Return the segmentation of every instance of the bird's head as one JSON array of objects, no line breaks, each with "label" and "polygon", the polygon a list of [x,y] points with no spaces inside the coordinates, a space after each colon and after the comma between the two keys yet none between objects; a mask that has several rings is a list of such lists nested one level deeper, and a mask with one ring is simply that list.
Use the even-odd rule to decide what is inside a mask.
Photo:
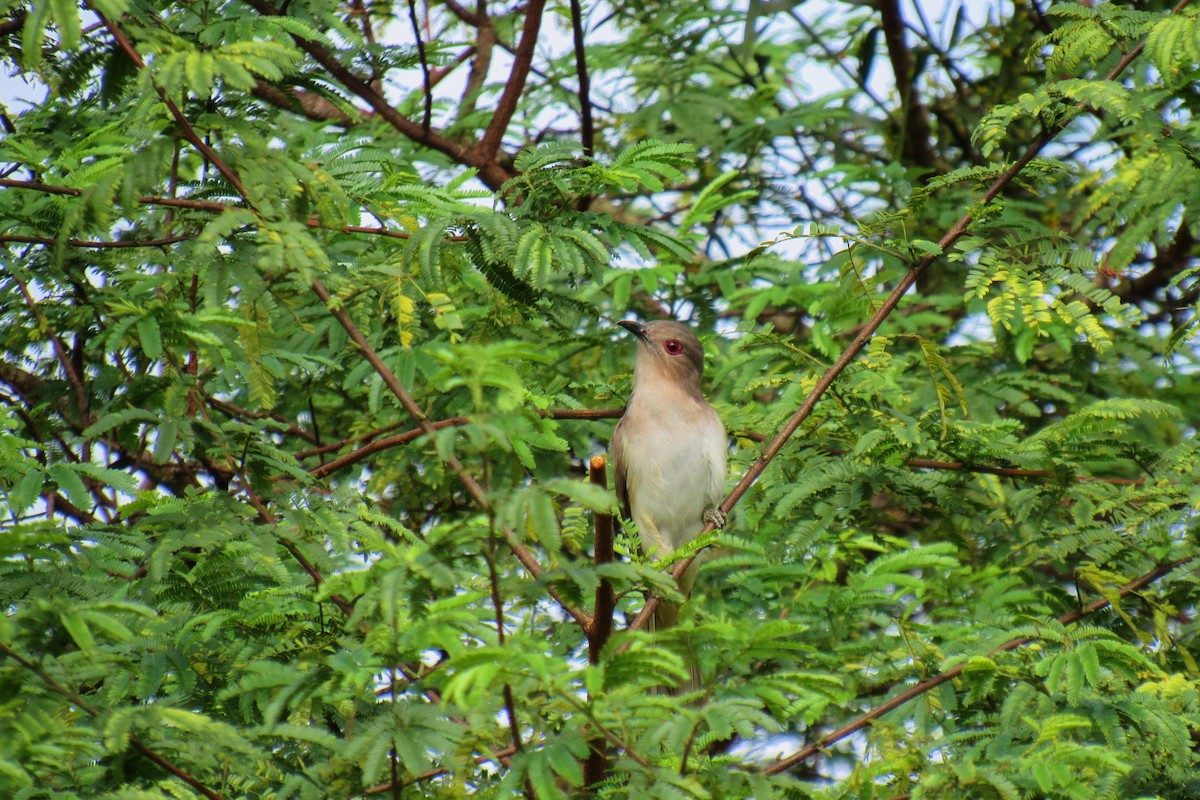
[{"label": "bird's head", "polygon": [[632,320],[624,320],[617,323],[638,339],[638,349],[635,367],[635,378],[638,382],[665,380],[699,391],[701,377],[703,373],[704,351],[699,339],[689,327],[674,321],[654,321],[643,323]]}]

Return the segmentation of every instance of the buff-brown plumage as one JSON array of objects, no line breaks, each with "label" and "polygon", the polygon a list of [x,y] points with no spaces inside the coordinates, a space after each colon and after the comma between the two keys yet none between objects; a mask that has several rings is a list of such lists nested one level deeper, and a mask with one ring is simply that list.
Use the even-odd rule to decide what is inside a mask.
[{"label": "buff-brown plumage", "polygon": [[[636,524],[646,554],[662,557],[694,539],[704,527],[707,516],[715,512],[724,494],[727,441],[722,421],[701,392],[704,355],[702,345],[689,327],[673,321],[638,322],[626,321],[619,323],[638,338],[633,393],[615,431],[610,447],[614,470],[617,496],[626,517]],[[678,608],[664,602],[655,614],[655,627],[671,626],[678,617]],[[695,578],[696,563],[680,579],[680,591],[689,595]]]}]

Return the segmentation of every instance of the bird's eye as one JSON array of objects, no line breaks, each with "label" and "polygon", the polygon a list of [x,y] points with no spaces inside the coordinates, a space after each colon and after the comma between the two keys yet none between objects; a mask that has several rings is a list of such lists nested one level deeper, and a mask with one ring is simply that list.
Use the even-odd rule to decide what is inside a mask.
[{"label": "bird's eye", "polygon": [[676,340],[669,340],[664,343],[664,348],[668,354],[677,355],[682,352],[683,348],[680,342]]}]

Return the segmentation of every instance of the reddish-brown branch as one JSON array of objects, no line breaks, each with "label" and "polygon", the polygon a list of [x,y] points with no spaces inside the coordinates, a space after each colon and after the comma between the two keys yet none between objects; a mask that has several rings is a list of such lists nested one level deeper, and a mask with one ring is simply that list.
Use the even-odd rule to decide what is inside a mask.
[{"label": "reddish-brown branch", "polygon": [[173,236],[152,240],[110,241],[70,239],[60,240],[51,237],[31,236],[12,234],[0,234],[0,243],[12,243],[37,244],[53,246],[61,243],[71,247],[98,249],[136,248],[153,247],[164,247],[193,238],[193,236]]},{"label": "reddish-brown branch", "polygon": [[[155,90],[188,141],[201,153],[205,160],[215,168],[241,197],[250,203],[249,196],[240,178],[197,133],[178,106],[161,87],[155,85]],[[84,4],[97,15],[125,53],[139,69],[145,68],[145,62],[120,28],[113,21],[108,19],[87,0]]]},{"label": "reddish-brown branch", "polygon": [[[595,665],[600,663],[600,656],[612,632],[615,607],[615,597],[612,582],[602,576],[595,591],[592,627],[587,631],[589,663]],[[608,757],[605,739],[603,735],[591,737],[588,743],[589,752],[584,764],[584,790],[588,791],[605,779],[608,767]],[[597,567],[610,563],[615,560],[613,519],[611,515],[597,513],[594,517],[594,562]],[[598,455],[591,458],[589,464],[589,479],[591,483],[607,489],[605,457]]]},{"label": "reddish-brown branch", "polygon": [[[614,590],[610,581],[601,577],[596,589],[593,625],[586,631],[589,641],[589,663],[599,664],[599,655],[611,635],[615,602]],[[598,567],[615,561],[614,538],[614,523],[612,515],[596,513],[594,524],[595,537],[594,546],[594,563]],[[602,489],[607,488],[606,473],[606,460],[603,455],[592,456],[589,462],[589,481]]]},{"label": "reddish-brown branch", "polygon": [[470,45],[459,52],[451,62],[444,66],[433,70],[431,75],[430,88],[435,87],[462,65],[472,58],[476,52],[476,45]]},{"label": "reddish-brown branch", "polygon": [[251,419],[255,420],[270,419],[283,424],[287,426],[287,432],[292,435],[311,443],[316,444],[317,440],[313,433],[305,430],[295,423],[289,420],[281,414],[257,412],[242,408],[234,404],[206,394],[206,400],[209,405],[236,419]]},{"label": "reddish-brown branch", "polygon": [[[11,659],[43,681],[51,690],[67,699],[70,703],[86,712],[89,716],[98,717],[101,713],[81,697],[58,682],[38,665],[31,662],[21,656],[4,642],[0,641],[0,654]],[[210,800],[224,800],[223,796],[192,775],[180,768],[143,742],[137,736],[129,736],[129,744],[142,755],[187,784]]]},{"label": "reddish-brown branch", "polygon": [[[798,751],[770,765],[763,770],[764,774],[772,775],[787,771],[868,725],[874,720],[918,697],[958,677],[968,663],[965,659],[957,665],[915,685]],[[1124,598],[1139,591],[1178,568],[1194,560],[1190,557],[1158,566],[1126,584],[1118,590],[1117,597]],[[1065,625],[1071,624],[1090,614],[1108,607],[1112,603],[1108,597],[1101,597],[1080,608],[1058,617],[1058,623]],[[990,654],[1014,650],[1034,641],[1031,637],[1015,637],[992,649]]]},{"label": "reddish-brown branch", "polygon": [[259,79],[251,91],[254,96],[283,110],[301,114],[307,118],[320,123],[335,123],[348,128],[366,121],[373,116],[370,112],[359,111],[354,117],[318,93],[289,87],[286,91]]},{"label": "reddish-brown branch", "polygon": [[534,52],[537,42],[544,8],[546,0],[531,0],[527,3],[521,38],[514,55],[514,60],[508,80],[477,149],[479,157],[491,162],[499,151],[503,136],[515,112],[531,68]]},{"label": "reddish-brown branch", "polygon": [[30,181],[4,178],[0,178],[0,187],[7,188],[23,188],[49,194],[74,196],[78,196],[82,194],[81,190],[69,187],[45,184],[37,181]]},{"label": "reddish-brown branch", "polygon": [[[459,163],[478,169],[480,179],[492,189],[498,189],[512,174],[494,160],[495,153],[490,157],[484,157],[475,149],[433,130],[426,131],[420,124],[409,119],[389,104],[378,89],[368,80],[357,75],[338,60],[321,44],[293,35],[293,40],[345,88],[368,104],[379,116],[404,136],[449,156]],[[264,0],[247,0],[248,5],[267,16],[281,16],[283,12]]]},{"label": "reddish-brown branch", "polygon": [[[325,477],[357,462],[377,452],[410,443],[429,431],[422,427],[371,442],[343,456],[311,469],[309,473],[316,477]],[[554,419],[569,419],[592,420],[619,418],[624,409],[601,409],[595,410],[555,409],[537,413],[542,416]],[[460,416],[428,423],[435,430],[469,424],[471,417]],[[296,456],[300,458],[329,452],[340,448],[344,443],[304,451]],[[374,431],[360,438],[367,438],[394,429],[394,425],[387,428]]]},{"label": "reddish-brown branch", "polygon": [[[319,478],[328,476],[373,454],[391,448],[405,445],[430,432],[423,427],[406,431],[396,435],[373,441],[347,454],[309,470],[310,474]],[[464,416],[451,418],[429,423],[429,429],[440,430],[446,428],[469,424],[470,418]]]},{"label": "reddish-brown branch", "polygon": [[[320,280],[313,280],[312,287],[314,292],[343,328],[392,393],[425,433],[434,433],[436,429],[393,372],[383,361],[355,324],[339,301],[335,302]],[[488,511],[492,508],[480,483],[468,473],[455,455],[449,454],[445,461],[481,510]],[[502,533],[505,543],[533,578],[539,579],[544,575],[544,570],[531,552],[516,536],[512,530],[504,529]],[[569,603],[554,587],[547,586],[547,591],[572,618],[586,631],[591,625],[591,615]]]},{"label": "reddish-brown branch", "polygon": [[334,442],[330,442],[294,453],[294,457],[299,460],[323,455],[340,450],[355,443],[373,440],[377,437],[401,427],[404,422],[396,422],[374,429],[365,433],[350,437]]}]

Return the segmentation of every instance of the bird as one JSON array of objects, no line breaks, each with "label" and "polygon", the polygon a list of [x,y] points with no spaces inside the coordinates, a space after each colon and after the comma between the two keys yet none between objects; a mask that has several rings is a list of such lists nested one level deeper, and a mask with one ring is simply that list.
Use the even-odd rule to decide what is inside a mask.
[{"label": "bird", "polygon": [[[650,557],[663,557],[696,538],[708,523],[721,528],[728,520],[718,506],[724,494],[728,442],[722,420],[701,392],[704,350],[693,330],[677,321],[623,321],[617,322],[637,339],[633,392],[610,441],[610,455],[613,461],[616,494],[623,517],[636,523],[643,552]],[[680,610],[675,604],[660,602],[649,627],[652,632],[675,625]],[[695,560],[678,580],[681,593],[689,597],[699,567]]]}]

